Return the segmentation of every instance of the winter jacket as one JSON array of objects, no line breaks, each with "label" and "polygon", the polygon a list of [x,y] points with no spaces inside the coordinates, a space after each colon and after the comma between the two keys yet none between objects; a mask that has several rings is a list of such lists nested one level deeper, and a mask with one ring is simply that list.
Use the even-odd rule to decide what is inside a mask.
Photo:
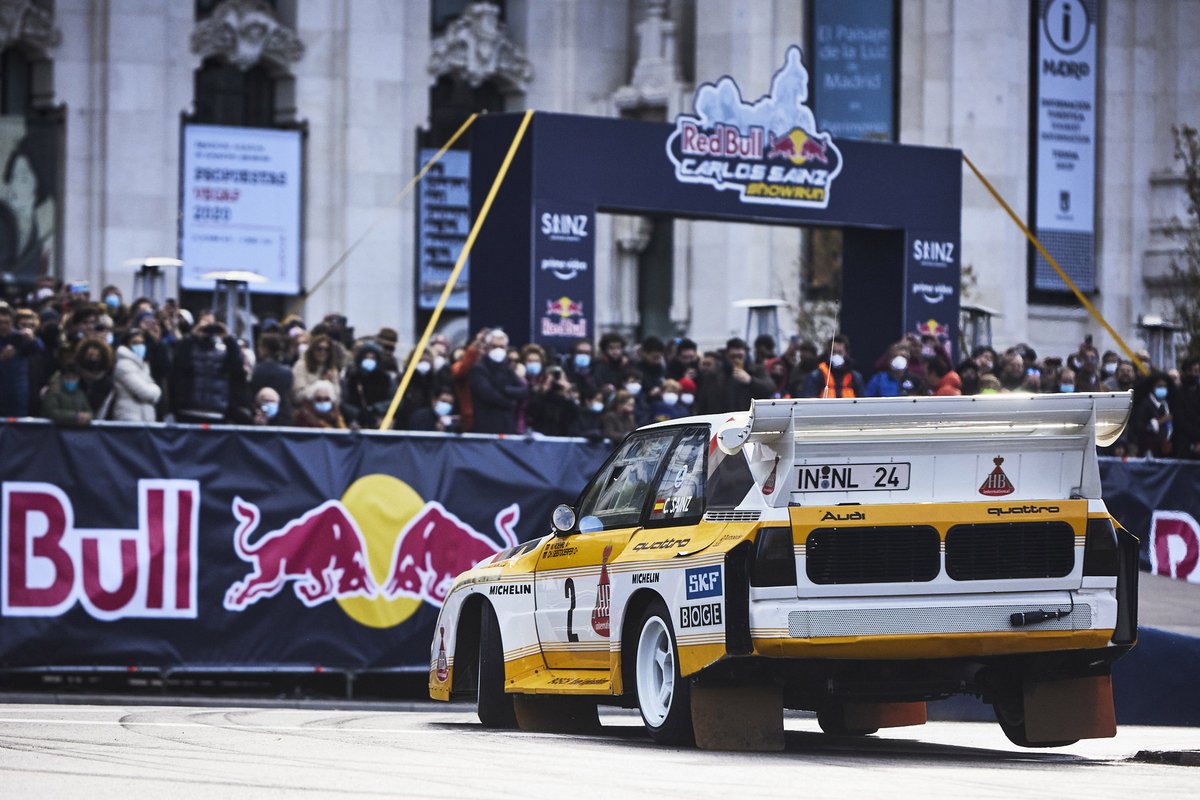
[{"label": "winter jacket", "polygon": [[80,412],[88,413],[90,419],[92,411],[86,394],[81,386],[69,392],[63,387],[61,373],[55,373],[50,379],[47,390],[41,400],[41,408],[42,416],[58,424],[65,425],[78,425],[78,416]]},{"label": "winter jacket", "polygon": [[110,414],[110,419],[143,422],[152,422],[156,420],[155,405],[158,401],[162,392],[151,376],[150,366],[125,346],[119,346],[116,353],[116,365],[114,371],[114,399]]},{"label": "winter jacket", "polygon": [[516,412],[517,402],[528,395],[528,386],[505,361],[497,363],[488,358],[483,358],[473,367],[469,376],[469,382],[474,412],[474,432],[516,434]]}]

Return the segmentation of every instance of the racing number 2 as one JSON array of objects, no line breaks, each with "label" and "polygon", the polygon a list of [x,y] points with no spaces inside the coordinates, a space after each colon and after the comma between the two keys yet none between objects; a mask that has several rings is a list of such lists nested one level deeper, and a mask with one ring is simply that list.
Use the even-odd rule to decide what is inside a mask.
[{"label": "racing number 2", "polygon": [[576,594],[574,582],[572,578],[565,579],[565,596],[569,601],[569,607],[567,611],[567,642],[579,642],[579,635],[573,631],[573,613],[576,607]]},{"label": "racing number 2", "polygon": [[875,467],[875,487],[881,488],[896,487],[900,486],[900,481],[896,474],[896,468]]}]

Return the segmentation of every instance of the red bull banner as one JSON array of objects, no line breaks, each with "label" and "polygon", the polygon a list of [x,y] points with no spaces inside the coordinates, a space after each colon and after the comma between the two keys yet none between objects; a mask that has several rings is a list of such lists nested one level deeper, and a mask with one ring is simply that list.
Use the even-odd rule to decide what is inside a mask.
[{"label": "red bull banner", "polygon": [[546,533],[554,505],[572,501],[608,452],[606,446],[574,441],[265,430],[106,425],[77,430],[23,422],[0,427],[0,669],[93,667],[186,668],[320,668],[349,671],[426,669],[435,616],[456,575],[502,549]]},{"label": "red bull banner", "polygon": [[1110,511],[1124,527],[1139,538],[1141,570],[1200,584],[1200,462],[1167,460],[1123,460],[1101,458],[1100,469],[1105,501]]}]

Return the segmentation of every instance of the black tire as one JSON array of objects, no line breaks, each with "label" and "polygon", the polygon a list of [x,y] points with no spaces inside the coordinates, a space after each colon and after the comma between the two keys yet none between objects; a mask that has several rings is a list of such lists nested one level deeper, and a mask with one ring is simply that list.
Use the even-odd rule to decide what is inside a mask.
[{"label": "black tire", "polygon": [[852,728],[847,726],[845,718],[845,706],[839,703],[826,706],[820,709],[818,713],[818,722],[823,732],[830,735],[851,736],[863,736],[876,733],[879,728]]},{"label": "black tire", "polygon": [[[694,745],[690,693],[690,679],[684,679],[679,672],[677,647],[671,618],[666,606],[661,600],[655,600],[642,616],[636,631],[633,673],[633,687],[646,730],[656,743],[670,745]],[[664,702],[642,696],[643,688],[641,664],[644,655],[656,663],[654,656],[654,641],[669,648],[669,664],[672,675],[669,699]],[[660,670],[657,674],[665,686],[665,674]],[[665,630],[666,642],[662,643],[661,634]],[[665,715],[659,713],[665,705]],[[668,651],[663,649],[661,655],[667,655]],[[652,641],[647,640],[648,634]]]},{"label": "black tire", "polygon": [[513,698],[503,690],[505,679],[502,637],[497,617],[493,608],[486,601],[482,606],[481,617],[478,668],[477,714],[484,727],[509,729],[517,727]]},{"label": "black tire", "polygon": [[1069,746],[1076,743],[1079,739],[1071,740],[1040,742],[1031,742],[1026,735],[1025,720],[1022,695],[1009,693],[993,702],[993,708],[996,719],[1006,736],[1012,743],[1018,746],[1028,748],[1045,748]]}]

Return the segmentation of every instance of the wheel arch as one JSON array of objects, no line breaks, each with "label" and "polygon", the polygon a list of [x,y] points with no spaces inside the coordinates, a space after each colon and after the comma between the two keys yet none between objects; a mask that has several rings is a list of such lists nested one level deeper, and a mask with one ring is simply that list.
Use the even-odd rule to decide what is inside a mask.
[{"label": "wheel arch", "polygon": [[459,611],[455,634],[454,655],[454,668],[451,678],[451,700],[474,700],[477,692],[482,614],[484,607],[490,604],[481,594],[471,593],[465,598]]},{"label": "wheel arch", "polygon": [[638,636],[640,632],[639,625],[647,608],[656,601],[666,604],[665,598],[656,590],[648,588],[641,588],[634,592],[626,603],[623,617],[620,643],[621,647],[620,674],[622,694],[627,696],[633,692],[634,680],[634,670]]}]

